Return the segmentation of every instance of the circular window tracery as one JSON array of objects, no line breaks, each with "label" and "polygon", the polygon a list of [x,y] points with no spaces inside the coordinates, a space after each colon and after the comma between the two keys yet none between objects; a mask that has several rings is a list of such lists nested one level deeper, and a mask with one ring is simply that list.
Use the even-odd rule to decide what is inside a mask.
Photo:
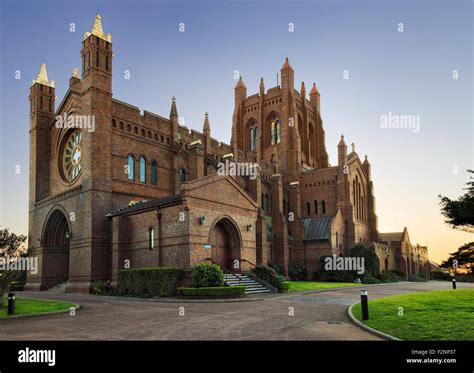
[{"label": "circular window tracery", "polygon": [[79,174],[81,170],[81,163],[82,149],[81,151],[82,134],[80,130],[76,128],[69,136],[65,144],[64,148],[63,159],[63,163],[64,175],[68,181],[72,181],[76,179]]}]

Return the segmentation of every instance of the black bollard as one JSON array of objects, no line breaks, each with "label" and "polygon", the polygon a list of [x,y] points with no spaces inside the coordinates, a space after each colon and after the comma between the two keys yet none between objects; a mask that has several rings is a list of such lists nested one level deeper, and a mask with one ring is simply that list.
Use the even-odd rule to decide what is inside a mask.
[{"label": "black bollard", "polygon": [[361,306],[362,320],[367,320],[369,319],[368,306],[368,294],[367,290],[361,290],[360,294],[361,296]]},{"label": "black bollard", "polygon": [[455,289],[456,289],[456,280],[454,277],[452,280],[452,288]]},{"label": "black bollard", "polygon": [[8,311],[7,311],[9,316],[14,314],[15,310],[15,297],[14,293],[10,292],[9,294],[8,292]]}]

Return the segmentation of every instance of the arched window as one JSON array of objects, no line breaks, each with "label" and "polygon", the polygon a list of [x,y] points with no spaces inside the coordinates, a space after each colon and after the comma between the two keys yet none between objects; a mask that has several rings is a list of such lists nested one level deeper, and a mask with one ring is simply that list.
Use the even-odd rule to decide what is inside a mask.
[{"label": "arched window", "polygon": [[271,123],[271,144],[274,145],[275,143],[275,123],[274,119]]},{"label": "arched window", "polygon": [[322,214],[325,214],[326,212],[326,205],[324,199],[322,202]]},{"label": "arched window", "polygon": [[128,155],[128,180],[134,180],[134,158],[132,155]]},{"label": "arched window", "polygon": [[157,184],[157,164],[154,160],[151,165],[151,180],[152,184]]},{"label": "arched window", "polygon": [[154,249],[155,245],[155,229],[152,227],[151,226],[148,230],[148,245],[150,250]]},{"label": "arched window", "polygon": [[318,203],[316,199],[314,202],[314,209],[316,216],[318,213]]},{"label": "arched window", "polygon": [[307,202],[307,215],[311,215],[311,207],[309,202]]},{"label": "arched window", "polygon": [[278,117],[274,117],[271,122],[270,125],[271,145],[278,144],[280,143],[281,135],[281,130],[280,121]]},{"label": "arched window", "polygon": [[257,145],[258,141],[258,128],[254,122],[249,129],[250,143],[250,150],[256,150]]},{"label": "arched window", "polygon": [[112,119],[112,127],[115,128],[116,128],[116,123],[115,119]]},{"label": "arched window", "polygon": [[127,124],[127,131],[130,132],[131,132],[131,125],[129,124]]},{"label": "arched window", "polygon": [[146,161],[144,157],[142,156],[141,156],[139,161],[140,163],[140,182],[145,183],[146,181]]},{"label": "arched window", "polygon": [[186,182],[186,172],[185,168],[181,168],[179,172],[179,179],[180,183],[182,183]]},{"label": "arched window", "polygon": [[279,119],[277,119],[276,122],[276,143],[278,144],[280,143],[281,135],[281,128]]}]

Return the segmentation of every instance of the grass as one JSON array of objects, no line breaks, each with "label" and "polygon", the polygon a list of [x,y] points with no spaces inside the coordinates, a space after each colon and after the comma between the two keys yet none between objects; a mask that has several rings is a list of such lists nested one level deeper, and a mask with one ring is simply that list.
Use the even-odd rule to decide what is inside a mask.
[{"label": "grass", "polygon": [[[459,289],[455,290],[445,290],[415,293],[388,297],[369,301],[369,320],[363,322],[368,326],[401,339],[406,340],[474,340],[474,289]],[[361,319],[360,303],[353,307],[353,314],[357,319]],[[403,315],[399,315],[399,307],[403,307]]]},{"label": "grass", "polygon": [[298,292],[302,291],[315,290],[330,289],[343,287],[356,286],[360,285],[356,283],[326,282],[321,282],[299,281],[291,281],[289,292]]},{"label": "grass", "polygon": [[[45,313],[70,309],[70,308],[75,306],[74,304],[65,302],[44,300],[31,299],[23,298],[16,298],[15,312],[14,315],[28,315]],[[0,318],[7,318],[7,301],[6,296],[3,300],[3,307],[0,311]]]}]

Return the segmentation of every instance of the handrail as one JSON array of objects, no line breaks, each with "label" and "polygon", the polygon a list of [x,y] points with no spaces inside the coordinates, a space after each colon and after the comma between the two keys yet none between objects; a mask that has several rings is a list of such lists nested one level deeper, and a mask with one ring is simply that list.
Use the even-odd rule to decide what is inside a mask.
[{"label": "handrail", "polygon": [[234,258],[236,259],[232,259],[228,260],[230,261],[234,262],[232,261],[238,260],[239,262],[239,266],[241,270],[242,268],[241,262],[245,262],[249,264],[250,264],[250,266],[254,268],[258,266],[257,265],[253,263],[246,259],[238,258]]},{"label": "handrail", "polygon": [[213,260],[211,259],[213,258],[207,258],[204,260],[210,261],[211,263],[216,265],[219,266],[224,273],[233,275],[234,276],[238,279],[239,283],[239,287],[241,285],[242,281],[241,277],[237,274],[234,273]]}]

